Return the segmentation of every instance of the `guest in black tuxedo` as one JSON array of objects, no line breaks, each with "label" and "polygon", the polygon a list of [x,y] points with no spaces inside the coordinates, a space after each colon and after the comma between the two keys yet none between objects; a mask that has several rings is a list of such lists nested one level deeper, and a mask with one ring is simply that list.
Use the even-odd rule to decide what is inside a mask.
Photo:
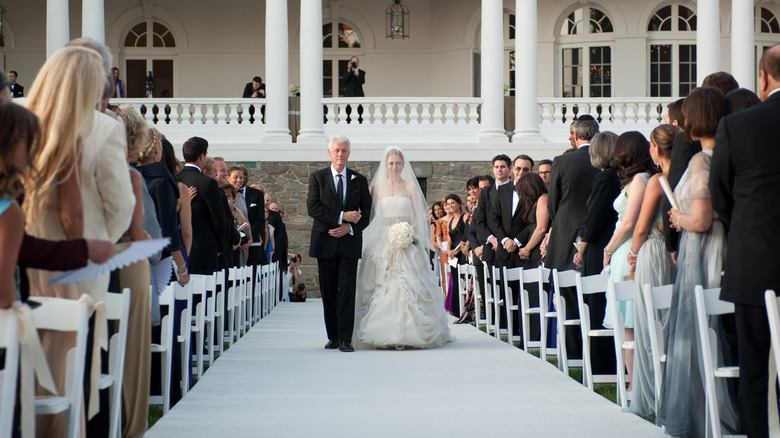
[{"label": "guest in black tuxedo", "polygon": [[[573,261],[575,249],[572,244],[580,232],[583,221],[587,213],[586,204],[590,196],[593,179],[599,171],[590,164],[589,145],[591,140],[598,132],[598,123],[591,115],[583,115],[572,123],[572,128],[577,151],[556,157],[553,161],[549,186],[548,210],[554,223],[550,235],[545,266],[563,271],[576,268]],[[567,355],[571,359],[581,359],[581,335],[578,328],[570,327],[566,332]],[[561,288],[561,294],[568,303],[576,303],[576,291],[572,288]],[[566,305],[566,319],[578,319],[580,315],[576,305]]]},{"label": "guest in black tuxedo", "polygon": [[362,233],[369,221],[372,201],[366,177],[346,168],[350,152],[350,142],[345,136],[334,136],[329,140],[328,153],[331,159],[331,166],[310,174],[307,202],[308,214],[314,219],[312,228],[309,255],[318,259],[320,288],[323,304],[326,329],[329,341],[324,348],[348,352],[355,351],[351,343],[354,324],[356,280],[357,265],[362,253]]},{"label": "guest in black tuxedo", "polygon": [[10,86],[11,94],[13,98],[20,97],[24,97],[24,87],[17,83],[18,73],[12,70],[8,74],[8,78],[10,82]]},{"label": "guest in black tuxedo", "polygon": [[[583,276],[598,275],[603,269],[603,251],[613,234],[617,220],[617,213],[613,207],[613,203],[621,191],[616,169],[617,165],[614,154],[614,146],[618,137],[614,132],[605,131],[595,135],[588,150],[592,166],[601,170],[593,179],[592,190],[586,204],[587,213],[582,226],[580,247],[574,258],[574,263],[581,267]],[[592,372],[596,374],[614,374],[616,366],[613,339],[605,337],[593,337],[590,342]],[[603,329],[603,321],[606,310],[606,294],[592,294],[585,297],[589,310],[591,329]]]},{"label": "guest in black tuxedo", "polygon": [[246,84],[241,98],[265,98],[265,84],[262,83],[262,78],[258,76],[255,76],[252,81]]},{"label": "guest in black tuxedo", "polygon": [[365,82],[365,71],[359,68],[359,57],[353,56],[350,60],[347,66],[347,71],[340,80],[345,87],[344,96],[347,97],[364,97],[364,92],[362,87]]},{"label": "guest in black tuxedo", "polygon": [[262,246],[264,237],[263,232],[265,228],[264,200],[265,196],[263,191],[248,186],[249,174],[248,169],[242,165],[236,166],[241,168],[245,175],[244,186],[239,192],[239,196],[244,197],[247,209],[247,219],[250,224],[252,232],[252,242],[261,244],[258,246],[250,246],[249,253],[247,264],[253,266],[269,264]]},{"label": "guest in black tuxedo", "polygon": [[780,258],[776,257],[780,242],[777,224],[780,217],[780,178],[776,164],[780,158],[780,151],[777,147],[777,123],[780,118],[780,45],[776,45],[764,52],[759,65],[759,93],[763,103],[723,118],[718,127],[711,164],[710,187],[713,208],[729,228],[721,298],[735,303],[740,374],[739,385],[739,409],[742,424],[749,437],[768,437],[767,401],[768,357],[770,339],[764,297],[765,289],[780,290]]},{"label": "guest in black tuxedo", "polygon": [[191,253],[189,257],[191,273],[209,275],[218,269],[218,253],[224,248],[228,235],[227,230],[228,224],[222,199],[224,195],[215,180],[203,175],[201,169],[207,155],[208,143],[205,139],[198,137],[192,137],[183,144],[183,153],[186,163],[183,169],[178,175],[178,179],[188,186],[197,188],[197,195],[191,200],[193,236],[197,236],[193,241]]},{"label": "guest in black tuxedo", "polygon": [[479,290],[484,304],[484,275],[481,259],[474,250],[480,248],[480,256],[482,243],[477,238],[476,224],[474,216],[479,205],[479,200],[483,189],[493,184],[492,177],[486,176],[472,177],[467,183],[467,190],[470,196],[475,200],[475,204],[469,213],[467,220],[467,228],[463,238],[468,244],[472,258],[472,262],[477,276],[477,284],[474,290]]}]

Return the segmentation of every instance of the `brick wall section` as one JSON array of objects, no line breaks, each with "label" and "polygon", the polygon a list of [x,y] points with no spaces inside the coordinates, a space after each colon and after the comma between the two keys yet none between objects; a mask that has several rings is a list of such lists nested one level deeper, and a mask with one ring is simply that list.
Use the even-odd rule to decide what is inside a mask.
[{"label": "brick wall section", "polygon": [[[329,166],[330,162],[235,162],[227,165],[244,164],[250,171],[250,184],[261,184],[285,212],[285,220],[289,242],[289,252],[302,254],[302,282],[307,285],[308,297],[319,297],[319,288],[317,278],[317,260],[308,256],[310,233],[312,220],[307,213],[306,202],[309,175],[316,170]],[[427,178],[427,197],[429,205],[450,193],[456,193],[465,200],[467,195],[465,183],[468,178],[482,174],[489,174],[491,170],[490,161],[485,162],[433,162],[425,165],[431,168],[431,173]],[[350,162],[348,167],[370,178],[372,166],[376,167],[379,162]]]}]

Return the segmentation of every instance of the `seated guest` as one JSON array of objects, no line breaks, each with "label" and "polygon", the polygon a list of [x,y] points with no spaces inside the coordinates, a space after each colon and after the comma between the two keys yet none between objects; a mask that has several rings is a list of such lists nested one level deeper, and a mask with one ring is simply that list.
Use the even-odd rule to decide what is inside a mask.
[{"label": "seated guest", "polygon": [[306,302],[306,285],[300,282],[297,286],[295,291],[289,294],[289,302]]}]

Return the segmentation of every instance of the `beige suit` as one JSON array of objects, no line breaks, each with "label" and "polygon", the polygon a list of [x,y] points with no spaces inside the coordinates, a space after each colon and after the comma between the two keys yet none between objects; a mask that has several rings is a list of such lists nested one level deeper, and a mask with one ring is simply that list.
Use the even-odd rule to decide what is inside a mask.
[{"label": "beige suit", "polygon": [[[84,216],[84,237],[117,241],[129,226],[135,204],[126,157],[126,140],[124,126],[109,116],[95,111],[89,134],[82,140],[83,150],[81,160],[81,191]],[[48,285],[48,281],[60,273],[28,269],[30,284],[30,296],[53,296],[77,300],[82,293],[90,294],[95,302],[104,300],[109,279],[108,274],[77,285]],[[57,190],[51,190],[45,213],[27,218],[27,232],[33,236],[55,240],[66,240],[60,217],[60,206]],[[75,345],[75,336],[41,332],[40,337],[60,394],[64,393],[66,352]],[[51,416],[37,416],[36,435],[50,437],[65,436],[65,415],[60,414]]]}]

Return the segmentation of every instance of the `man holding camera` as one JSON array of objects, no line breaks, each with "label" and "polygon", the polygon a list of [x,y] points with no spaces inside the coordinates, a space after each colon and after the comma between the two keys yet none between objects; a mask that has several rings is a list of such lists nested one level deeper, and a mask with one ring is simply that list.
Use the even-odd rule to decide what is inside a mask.
[{"label": "man holding camera", "polygon": [[365,82],[365,71],[359,69],[359,61],[357,57],[353,56],[348,64],[348,70],[341,79],[341,83],[345,85],[344,97],[365,97],[364,92],[362,87]]},{"label": "man holding camera", "polygon": [[265,86],[262,82],[261,77],[255,76],[251,82],[246,84],[242,96],[244,98],[265,98]]}]

